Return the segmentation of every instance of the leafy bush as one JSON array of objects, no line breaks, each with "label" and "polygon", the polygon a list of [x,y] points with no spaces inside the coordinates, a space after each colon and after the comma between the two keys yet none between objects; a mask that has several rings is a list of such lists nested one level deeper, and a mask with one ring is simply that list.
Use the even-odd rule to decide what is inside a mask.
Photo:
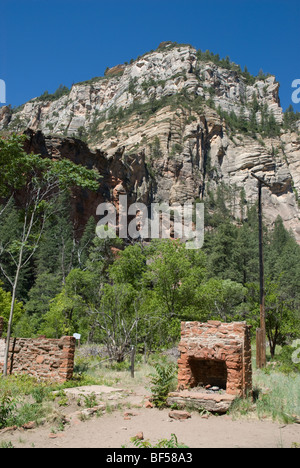
[{"label": "leafy bush", "polygon": [[97,397],[95,393],[93,392],[90,394],[85,395],[81,393],[77,403],[79,407],[82,403],[82,399],[84,402],[84,406],[87,408],[91,408],[97,405]]},{"label": "leafy bush", "polygon": [[154,366],[156,374],[151,374],[151,389],[153,396],[153,401],[155,406],[160,409],[166,406],[167,397],[171,389],[175,379],[175,366],[173,363],[167,364],[160,364],[158,363]]},{"label": "leafy bush", "polygon": [[32,390],[31,394],[37,404],[41,404],[49,395],[51,390],[45,386],[42,385],[37,387]]},{"label": "leafy bush", "polygon": [[0,398],[0,429],[6,427],[8,422],[12,416],[14,411],[16,407],[16,399],[11,396],[10,392],[4,392],[4,393]]}]

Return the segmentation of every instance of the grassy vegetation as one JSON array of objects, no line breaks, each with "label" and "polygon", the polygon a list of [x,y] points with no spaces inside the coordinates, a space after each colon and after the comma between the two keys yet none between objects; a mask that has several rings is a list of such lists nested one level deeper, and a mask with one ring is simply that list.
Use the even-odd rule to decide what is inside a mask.
[{"label": "grassy vegetation", "polygon": [[[140,440],[136,437],[131,438],[132,445],[138,448],[188,448],[188,446],[187,446],[181,442],[178,441],[177,437],[173,432],[170,439],[161,439],[154,444],[154,445],[148,440]],[[176,461],[176,459],[173,454],[173,456],[172,460]],[[124,446],[123,448],[128,448],[128,446]]]},{"label": "grassy vegetation", "polygon": [[[105,359],[95,356],[89,356],[83,357],[79,352],[76,357],[73,379],[62,384],[47,382],[39,382],[35,379],[25,375],[11,375],[5,378],[0,378],[0,429],[15,426],[20,427],[30,422],[34,422],[36,426],[46,423],[54,424],[57,430],[63,430],[62,419],[62,413],[59,409],[68,406],[69,402],[64,390],[70,388],[91,385],[99,385],[116,386],[120,384],[122,388],[130,392],[133,386],[145,385],[149,380],[149,375],[153,369],[153,365],[142,363],[141,359],[137,359],[134,383],[131,376],[129,361],[112,364]],[[77,405],[89,408],[97,403],[94,394],[78,398]],[[153,362],[157,359],[152,357]],[[108,413],[110,408],[106,408]]]},{"label": "grassy vegetation", "polygon": [[271,419],[278,422],[287,424],[299,421],[300,415],[300,375],[286,375],[276,371],[257,371],[254,372],[253,385],[253,398],[249,397],[244,399],[236,399],[229,412],[234,419],[238,419],[242,417],[264,419]]},{"label": "grassy vegetation", "polygon": [[250,418],[269,419],[286,424],[295,422],[300,420],[300,368],[299,364],[295,365],[289,358],[289,354],[285,348],[281,349],[273,360],[267,355],[268,362],[266,369],[256,369],[255,354],[255,347],[253,353],[253,396],[243,399],[236,399],[229,411],[232,417],[237,418],[245,417]]},{"label": "grassy vegetation", "polygon": [[[63,430],[62,413],[58,409],[68,406],[69,402],[64,392],[65,388],[86,385],[99,385],[118,386],[130,393],[136,387],[142,386],[156,397],[161,404],[160,393],[161,388],[165,397],[165,386],[161,379],[166,373],[169,384],[177,373],[176,365],[160,354],[153,354],[146,364],[141,356],[137,358],[134,381],[131,376],[129,361],[113,364],[99,356],[83,355],[78,353],[76,357],[74,378],[65,384],[41,383],[28,376],[12,376],[0,379],[0,429],[13,426],[20,427],[29,422],[34,421],[37,426],[48,422],[55,425],[56,430]],[[300,420],[300,372],[290,371],[292,372],[282,371],[278,360],[271,361],[265,370],[256,370],[254,357],[253,368],[253,396],[243,399],[236,399],[229,412],[234,419],[244,418],[267,419],[287,424]],[[77,404],[88,408],[95,404],[95,399],[92,395],[79,400]]]},{"label": "grassy vegetation", "polygon": [[11,376],[0,379],[0,429],[14,426],[21,427],[30,422],[34,422],[36,426],[49,422],[55,421],[59,423],[60,416],[56,408],[66,404],[64,392],[64,388],[72,387],[82,385],[90,385],[98,382],[97,380],[84,376],[75,375],[73,380],[61,385],[48,382],[39,382],[33,378],[28,376]]}]

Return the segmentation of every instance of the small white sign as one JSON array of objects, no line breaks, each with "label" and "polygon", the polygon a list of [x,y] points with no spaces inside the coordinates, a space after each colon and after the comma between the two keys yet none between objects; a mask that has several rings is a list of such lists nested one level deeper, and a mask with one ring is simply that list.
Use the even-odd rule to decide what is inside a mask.
[{"label": "small white sign", "polygon": [[0,339],[0,363],[3,364],[4,364],[5,354],[5,339]]},{"label": "small white sign", "polygon": [[80,340],[81,336],[81,334],[75,333],[74,332],[73,336],[76,340]]}]

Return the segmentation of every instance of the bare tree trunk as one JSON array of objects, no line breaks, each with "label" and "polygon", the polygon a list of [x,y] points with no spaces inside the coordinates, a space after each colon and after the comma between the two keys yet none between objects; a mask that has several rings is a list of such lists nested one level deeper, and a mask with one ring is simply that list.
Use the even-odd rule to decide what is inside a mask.
[{"label": "bare tree trunk", "polygon": [[[11,333],[15,304],[16,298],[16,294],[20,273],[21,270],[26,264],[32,256],[36,249],[37,245],[35,247],[32,252],[27,259],[23,264],[24,247],[32,231],[33,224],[36,211],[37,207],[37,202],[35,202],[34,208],[30,218],[29,224],[27,224],[28,218],[28,214],[26,211],[25,217],[22,236],[21,245],[19,253],[18,262],[15,262],[16,268],[16,273],[13,281],[9,280],[12,286],[12,297],[11,304],[10,313],[7,331],[7,335],[5,352],[3,372],[3,376],[7,376],[9,350]],[[41,237],[42,230],[40,234]]]},{"label": "bare tree trunk", "polygon": [[17,268],[16,275],[14,281],[12,293],[12,299],[11,303],[10,314],[8,323],[7,332],[6,344],[4,361],[3,374],[5,376],[7,376],[8,362],[9,350],[11,334],[12,325],[15,305],[16,296],[16,292],[18,284],[19,276],[20,273],[23,254],[23,248],[21,248],[19,259],[19,263]]}]

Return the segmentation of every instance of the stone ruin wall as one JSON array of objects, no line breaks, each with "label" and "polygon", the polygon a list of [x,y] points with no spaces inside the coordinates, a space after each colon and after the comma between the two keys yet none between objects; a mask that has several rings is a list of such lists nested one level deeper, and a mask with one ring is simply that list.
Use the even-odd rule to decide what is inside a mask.
[{"label": "stone ruin wall", "polygon": [[193,322],[182,322],[181,327],[181,341],[179,345],[180,357],[178,361],[178,389],[181,390],[209,384],[216,385],[223,387],[227,394],[239,396],[246,396],[247,393],[252,391],[252,375],[251,352],[250,327],[244,322],[223,323],[218,321],[208,321],[207,323]]},{"label": "stone ruin wall", "polygon": [[[63,382],[71,379],[73,375],[75,348],[76,341],[74,337],[65,336],[59,339],[49,339],[42,337],[34,339],[26,338],[11,338],[10,343],[8,365],[8,373],[19,374],[25,374],[30,375],[40,380],[46,380],[58,382]],[[6,341],[2,336],[3,332],[3,318],[0,316],[0,374],[3,370]]]}]

